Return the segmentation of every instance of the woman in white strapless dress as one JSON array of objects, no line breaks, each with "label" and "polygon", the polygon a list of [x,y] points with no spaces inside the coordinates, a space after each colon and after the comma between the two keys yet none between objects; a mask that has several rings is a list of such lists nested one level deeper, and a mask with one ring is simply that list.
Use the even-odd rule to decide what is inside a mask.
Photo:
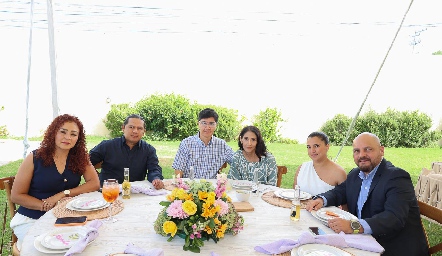
[{"label": "woman in white strapless dress", "polygon": [[295,174],[293,186],[299,185],[302,191],[309,193],[313,196],[327,191],[346,180],[347,174],[343,168],[328,158],[327,153],[330,146],[328,136],[322,132],[312,132],[307,139],[307,146],[308,154],[312,161],[305,162],[299,166]]}]

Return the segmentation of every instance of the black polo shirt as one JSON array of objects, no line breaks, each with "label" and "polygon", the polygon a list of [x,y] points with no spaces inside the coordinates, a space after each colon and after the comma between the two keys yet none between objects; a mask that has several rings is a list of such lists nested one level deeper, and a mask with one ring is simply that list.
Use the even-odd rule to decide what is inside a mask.
[{"label": "black polo shirt", "polygon": [[131,150],[125,142],[124,136],[121,137],[103,141],[90,150],[90,159],[93,165],[102,162],[101,172],[99,175],[101,186],[105,179],[117,179],[120,184],[124,181],[124,168],[129,168],[130,174],[130,181],[138,181],[147,179],[151,182],[155,179],[163,179],[162,173],[162,169],[159,165],[159,161],[156,153],[156,149],[145,141],[141,139]]}]

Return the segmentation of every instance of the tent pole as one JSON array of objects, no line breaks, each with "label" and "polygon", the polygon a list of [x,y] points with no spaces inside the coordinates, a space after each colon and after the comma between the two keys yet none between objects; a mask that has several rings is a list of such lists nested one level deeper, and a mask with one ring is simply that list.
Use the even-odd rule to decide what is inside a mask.
[{"label": "tent pole", "polygon": [[27,151],[30,145],[29,146],[28,137],[28,128],[29,122],[28,124],[29,114],[29,89],[30,85],[32,54],[32,48],[33,22],[34,4],[34,0],[31,0],[30,11],[30,24],[29,37],[28,58],[27,82],[26,107],[25,128],[25,134],[23,142],[24,146],[23,158],[25,158],[27,154]]},{"label": "tent pole", "polygon": [[51,76],[52,96],[52,100],[53,118],[57,117],[59,114],[58,97],[56,69],[56,58],[54,38],[54,28],[53,15],[52,0],[47,0],[47,11],[48,25],[49,47],[49,52],[51,71]]},{"label": "tent pole", "polygon": [[411,1],[404,15],[395,35],[385,56],[381,64],[371,85],[358,111],[352,121],[346,134],[346,136],[334,160],[332,161],[336,162],[342,150],[346,143],[359,115],[373,87],[376,82],[379,75],[388,56],[400,31],[400,30],[403,25],[405,19],[414,1],[415,0],[411,0]]}]

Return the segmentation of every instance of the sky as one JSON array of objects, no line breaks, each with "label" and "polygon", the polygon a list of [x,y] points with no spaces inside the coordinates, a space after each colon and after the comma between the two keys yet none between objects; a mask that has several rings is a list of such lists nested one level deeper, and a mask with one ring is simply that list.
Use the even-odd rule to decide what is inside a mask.
[{"label": "sky", "polygon": [[[362,114],[369,109],[384,112],[388,107],[401,111],[419,110],[431,116],[434,129],[442,118],[440,111],[442,57],[430,54],[442,49],[442,19],[438,12],[442,6],[438,1],[414,1],[393,46],[389,49],[409,4],[403,1],[363,1],[356,4],[351,1],[310,1],[303,3],[288,1],[244,1],[239,4],[233,1],[217,2],[185,1],[175,2],[149,1],[149,7],[142,1],[130,1],[123,7],[119,1],[109,1],[106,6],[97,0],[88,2],[68,1],[58,3],[54,9],[57,82],[60,113],[70,113],[79,116],[89,134],[103,133],[102,121],[111,104],[133,103],[154,93],[176,93],[202,104],[213,104],[236,109],[250,120],[252,116],[267,108],[278,108],[287,121],[281,124],[282,136],[305,142],[307,135],[337,114],[356,115],[373,83],[373,87],[362,109]],[[8,38],[0,41],[0,84],[1,88],[0,105],[6,108],[0,112],[0,126],[5,124],[12,135],[23,136],[25,132],[27,74],[29,59],[29,11],[25,1],[10,3],[0,0],[0,6],[8,17],[0,22],[0,38]],[[28,131],[30,136],[40,134],[52,120],[51,85],[46,24],[46,1],[37,1],[32,41]],[[411,44],[413,38],[420,41],[414,48]],[[381,69],[382,63],[388,52],[386,60]]]}]

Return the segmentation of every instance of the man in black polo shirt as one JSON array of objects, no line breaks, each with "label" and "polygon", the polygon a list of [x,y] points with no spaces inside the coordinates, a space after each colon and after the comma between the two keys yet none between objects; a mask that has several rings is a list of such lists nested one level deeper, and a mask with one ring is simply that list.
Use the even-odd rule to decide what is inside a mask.
[{"label": "man in black polo shirt", "polygon": [[99,175],[101,186],[104,180],[109,179],[117,179],[120,184],[124,181],[124,168],[129,168],[130,174],[130,181],[138,181],[148,179],[156,189],[160,189],[164,187],[162,173],[162,169],[159,165],[159,161],[154,147],[142,139],[145,131],[145,123],[143,118],[135,113],[126,118],[122,126],[123,136],[116,138],[102,141],[89,152],[91,161],[94,166],[101,162],[101,171]]}]

